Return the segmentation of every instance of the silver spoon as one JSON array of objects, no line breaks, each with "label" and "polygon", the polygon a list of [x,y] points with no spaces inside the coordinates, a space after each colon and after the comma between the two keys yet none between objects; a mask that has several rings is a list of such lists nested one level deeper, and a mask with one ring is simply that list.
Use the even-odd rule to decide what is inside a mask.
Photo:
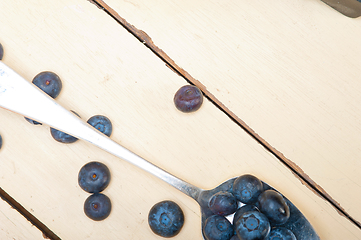
[{"label": "silver spoon", "polygon": [[[208,207],[209,200],[213,194],[219,191],[231,191],[235,178],[228,180],[212,190],[204,190],[186,182],[167,172],[128,150],[112,140],[64,108],[34,85],[23,78],[2,62],[0,60],[0,107],[4,108],[45,124],[76,137],[87,141],[99,147],[120,158],[129,162],[161,179],[195,200],[200,205],[202,217],[202,231],[206,219],[213,214]],[[291,217],[283,226],[294,232],[298,240],[315,240],[319,239],[318,235],[305,217],[290,201],[285,198],[290,208]],[[266,189],[272,187],[264,183]]]}]

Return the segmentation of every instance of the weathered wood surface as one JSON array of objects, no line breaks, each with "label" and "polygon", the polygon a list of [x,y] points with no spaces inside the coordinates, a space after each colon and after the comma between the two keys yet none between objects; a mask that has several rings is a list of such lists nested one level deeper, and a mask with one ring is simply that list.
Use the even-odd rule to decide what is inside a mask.
[{"label": "weathered wood surface", "polygon": [[[63,81],[63,89],[57,101],[67,108],[74,110],[85,120],[96,114],[106,115],[112,120],[114,129],[112,138],[134,152],[183,179],[203,188],[212,188],[232,177],[247,173],[252,173],[282,192],[303,212],[317,230],[322,239],[361,239],[361,231],[342,216],[328,203],[312,192],[281,163],[210,102],[206,100],[198,113],[184,114],[176,110],[172,102],[174,93],[187,82],[172,71],[150,51],[111,18],[88,1],[78,0],[67,0],[58,2],[39,0],[33,0],[20,3],[16,1],[0,1],[0,41],[5,47],[4,62],[30,81],[40,71],[48,70],[56,72]],[[201,239],[200,212],[196,202],[156,178],[113,156],[82,141],[67,145],[56,142],[51,137],[47,126],[32,126],[18,115],[0,108],[0,132],[5,142],[0,152],[0,186],[62,239],[161,239],[150,231],[147,221],[147,215],[151,207],[159,201],[169,199],[177,202],[185,212],[185,225],[176,239]],[[112,213],[105,221],[93,222],[83,214],[83,204],[88,195],[77,185],[77,175],[80,168],[86,163],[93,160],[104,162],[111,169],[112,181],[104,193],[111,198],[113,205]]]},{"label": "weathered wood surface", "polygon": [[23,240],[30,239],[39,240],[44,239],[41,231],[34,226],[26,219],[21,215],[6,202],[0,199],[0,238],[5,240],[10,239]]},{"label": "weathered wood surface", "polygon": [[360,95],[361,87],[361,48],[359,42],[361,38],[361,18],[354,19],[344,16],[321,1],[229,1],[148,1],[140,0],[130,1],[106,0],[105,2],[124,19],[149,35],[152,41],[192,77],[197,80],[227,108],[279,152],[324,189],[327,194],[357,221],[361,223],[361,209],[358,205],[361,194],[360,176],[361,162],[361,121]]}]

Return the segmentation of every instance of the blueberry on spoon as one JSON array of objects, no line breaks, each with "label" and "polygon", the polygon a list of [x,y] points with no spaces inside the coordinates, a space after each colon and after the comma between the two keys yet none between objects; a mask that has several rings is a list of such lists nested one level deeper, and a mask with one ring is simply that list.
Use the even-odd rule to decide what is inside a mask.
[{"label": "blueberry on spoon", "polygon": [[240,218],[243,213],[250,211],[258,211],[257,207],[253,206],[255,205],[250,205],[246,204],[246,205],[241,206],[243,207],[238,208],[234,215],[233,221],[233,225],[235,225],[235,224],[239,218]]},{"label": "blueberry on spoon", "polygon": [[165,237],[172,237],[178,234],[183,226],[184,222],[184,216],[183,212],[179,206],[175,202],[171,201],[163,201],[154,205],[151,209],[148,216],[148,222],[151,229],[154,233],[160,236]]},{"label": "blueberry on spoon", "polygon": [[256,177],[252,175],[248,174],[246,174],[239,177],[234,181],[233,188],[233,194],[237,199],[243,203],[247,204],[251,204],[256,202],[258,197],[261,193],[263,190],[263,185],[261,181]]},{"label": "blueberry on spoon", "polygon": [[236,198],[230,192],[224,191],[220,191],[212,196],[209,201],[208,205],[211,211],[215,214],[223,216],[226,216],[233,213],[237,210],[238,204]]},{"label": "blueberry on spoon", "polygon": [[258,240],[263,239],[267,237],[270,231],[270,224],[266,216],[260,212],[256,211],[250,211],[243,213],[240,218],[236,221],[235,226],[235,230],[238,237],[243,240]]},{"label": "blueberry on spoon", "polygon": [[240,240],[237,235],[233,235],[230,240]]},{"label": "blueberry on spoon", "polygon": [[280,227],[277,227],[272,229],[269,235],[266,239],[267,240],[297,240],[293,232],[288,229]]},{"label": "blueberry on spoon", "polygon": [[234,230],[233,226],[224,216],[216,215],[212,215],[206,219],[204,228],[203,229],[203,233],[206,239],[209,240],[229,240],[234,234]]},{"label": "blueberry on spoon", "polygon": [[278,225],[285,223],[289,218],[290,216],[290,212],[289,208],[282,195],[274,190],[270,189],[265,191],[259,196],[258,203],[257,203],[260,211],[266,215],[271,223],[271,224]]}]

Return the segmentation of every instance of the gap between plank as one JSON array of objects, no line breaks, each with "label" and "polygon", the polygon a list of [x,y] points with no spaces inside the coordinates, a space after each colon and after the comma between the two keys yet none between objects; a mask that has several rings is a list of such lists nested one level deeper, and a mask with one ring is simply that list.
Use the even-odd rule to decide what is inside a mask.
[{"label": "gap between plank", "polygon": [[57,235],[53,232],[39,220],[33,215],[28,211],[19,203],[14,199],[0,187],[0,198],[9,204],[12,208],[16,210],[22,215],[33,225],[39,229],[43,234],[44,239],[61,240]]},{"label": "gap between plank", "polygon": [[268,151],[287,167],[291,170],[294,175],[301,180],[302,183],[319,196],[327,201],[337,210],[340,215],[345,217],[358,227],[361,229],[361,223],[348,214],[342,206],[335,200],[320,186],[305,173],[300,167],[277,150],[261,137],[242,120],[228,108],[210,92],[207,89],[202,83],[195,79],[187,72],[176,64],[163,50],[157,47],[149,36],[143,31],[138,29],[123,18],[113,9],[102,0],[88,0],[88,1],[107,13],[111,17],[148,48],[167,65],[166,66],[185,79],[188,83],[196,86],[201,89],[205,97],[234,122],[245,131]]}]

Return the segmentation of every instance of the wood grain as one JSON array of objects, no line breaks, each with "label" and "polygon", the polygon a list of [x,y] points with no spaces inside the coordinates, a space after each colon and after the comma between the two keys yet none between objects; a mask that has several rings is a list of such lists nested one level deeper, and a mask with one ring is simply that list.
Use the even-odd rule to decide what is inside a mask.
[{"label": "wood grain", "polygon": [[358,73],[361,66],[359,40],[361,36],[361,20],[346,17],[320,1],[276,1],[266,5],[263,1],[242,2],[226,1],[208,1],[186,2],[169,1],[165,4],[155,1],[120,1],[108,0],[104,1],[126,20],[148,35],[152,42],[168,55],[176,64],[187,71],[189,80],[200,86],[204,86],[221,104],[223,108],[273,148],[282,160],[288,161],[326,195],[331,197],[336,207],[345,211],[354,219],[354,223],[360,225],[361,210],[358,206],[358,200],[361,196],[360,179],[358,172],[360,168],[360,125],[359,118],[361,111],[357,104],[360,99],[360,77]]},{"label": "wood grain", "polygon": [[14,209],[6,202],[0,199],[0,220],[1,224],[0,229],[0,238],[5,240],[8,239],[26,240],[27,239],[41,240],[44,239],[41,231],[34,226]]},{"label": "wood grain", "polygon": [[[75,110],[84,120],[96,114],[106,115],[112,120],[114,129],[112,138],[132,151],[185,180],[202,188],[212,188],[232,177],[247,173],[254,174],[286,195],[305,215],[317,230],[322,239],[361,239],[361,232],[346,219],[338,214],[330,204],[317,196],[305,186],[281,163],[210,102],[205,100],[201,109],[194,114],[183,114],[174,107],[172,100],[177,89],[187,82],[171,70],[140,42],[105,13],[89,2],[78,0],[55,2],[33,0],[21,3],[14,1],[0,3],[3,13],[0,17],[0,41],[5,48],[4,62],[30,81],[40,71],[47,70],[56,72],[63,81],[63,91],[56,100],[68,109]],[[185,225],[176,239],[201,239],[200,212],[196,202],[152,176],[117,158],[83,141],[68,145],[55,142],[51,137],[47,126],[32,126],[19,115],[0,109],[0,132],[5,142],[0,152],[0,185],[12,196],[62,239],[160,239],[148,228],[147,215],[151,207],[159,201],[169,199],[177,202],[185,213]],[[93,222],[83,214],[83,204],[88,195],[77,185],[77,174],[83,164],[94,160],[104,162],[111,169],[112,181],[104,193],[109,196],[113,204],[112,213],[105,221]]]}]

